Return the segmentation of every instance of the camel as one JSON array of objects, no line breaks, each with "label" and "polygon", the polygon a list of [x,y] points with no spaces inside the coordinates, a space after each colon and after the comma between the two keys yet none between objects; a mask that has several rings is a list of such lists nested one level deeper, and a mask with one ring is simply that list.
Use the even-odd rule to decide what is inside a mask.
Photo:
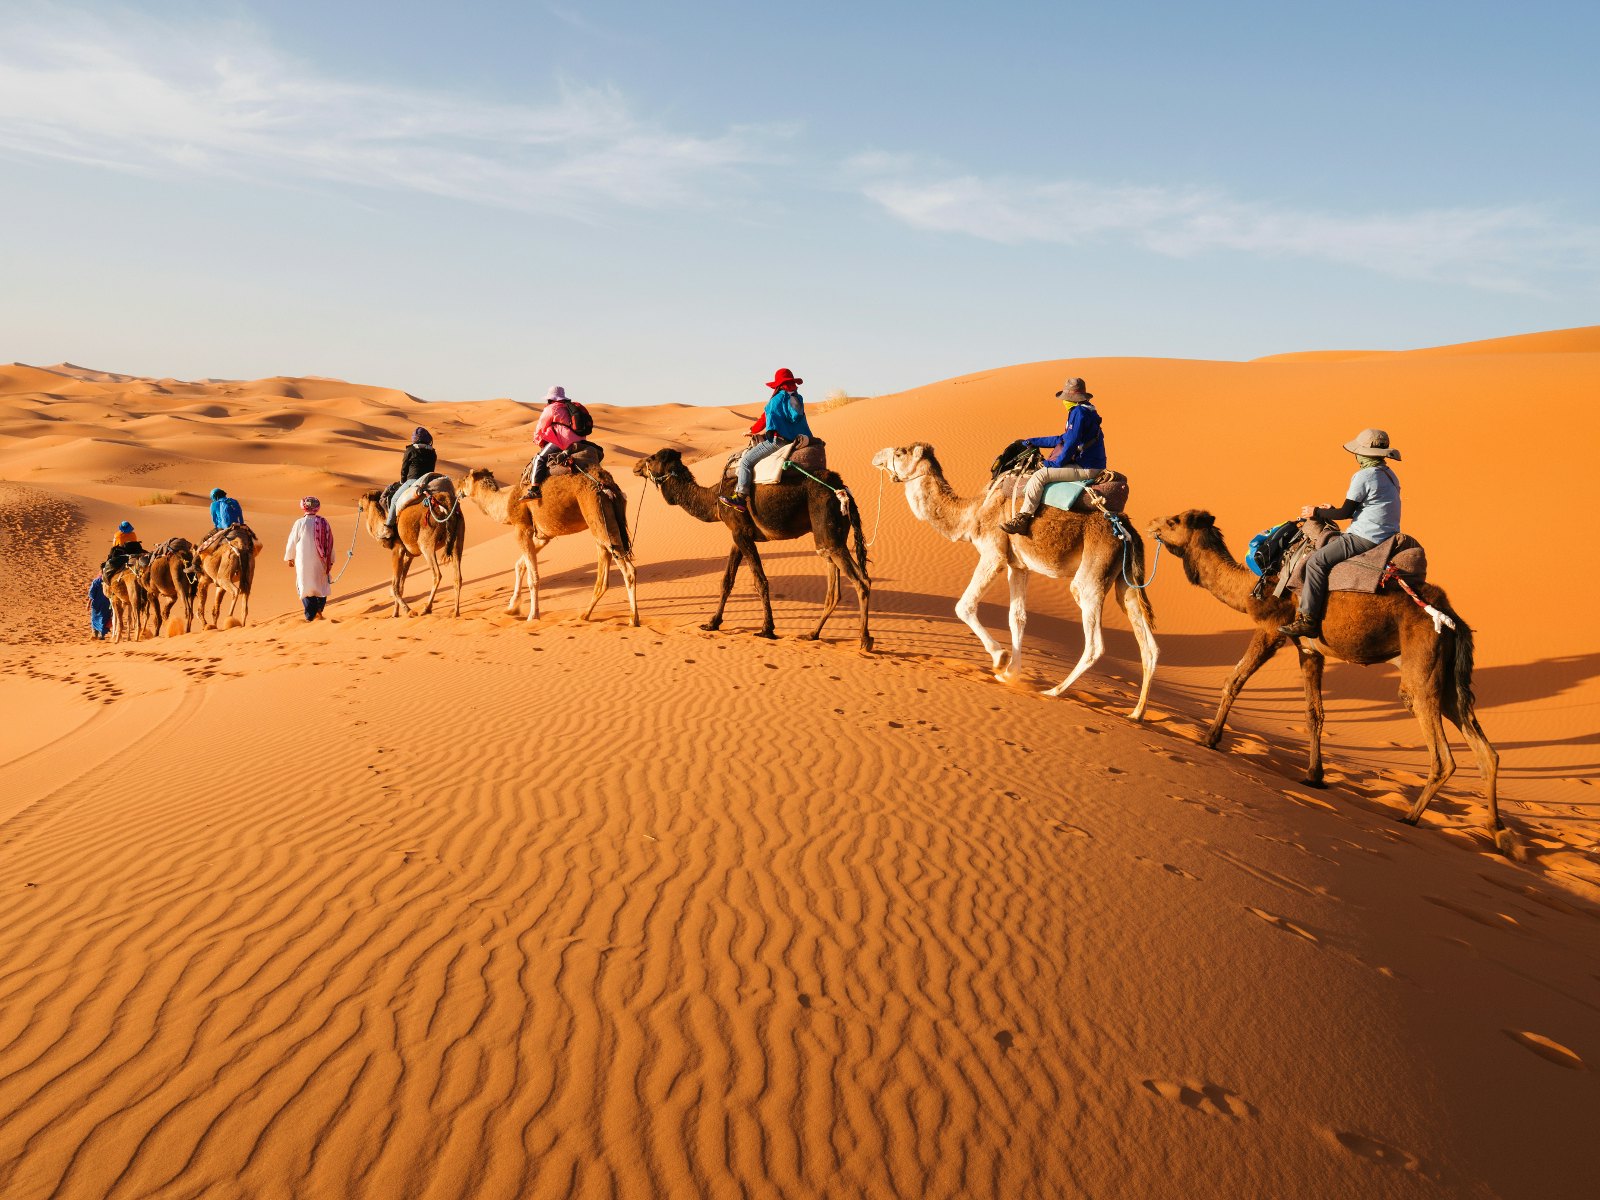
[{"label": "camel", "polygon": [[[465,521],[454,484],[441,474],[422,492],[420,501],[402,509],[397,524],[397,538],[392,549],[393,570],[391,588],[394,603],[392,617],[417,615],[404,600],[402,590],[412,562],[419,556],[426,562],[433,575],[433,584],[421,615],[430,614],[443,577],[443,562],[453,563],[455,578],[453,616],[460,616],[461,558],[464,549]],[[358,514],[368,533],[381,543],[384,533],[384,510],[380,490],[363,493],[358,506]]]},{"label": "camel", "polygon": [[[1447,718],[1460,729],[1478,759],[1487,803],[1488,831],[1502,851],[1510,854],[1514,842],[1499,818],[1497,798],[1498,756],[1476,719],[1472,680],[1474,645],[1472,630],[1451,608],[1442,588],[1424,583],[1415,589],[1425,602],[1451,617],[1456,626],[1435,631],[1433,620],[1400,589],[1375,593],[1331,592],[1320,638],[1316,643],[1296,642],[1304,683],[1310,746],[1305,784],[1323,787],[1321,740],[1324,718],[1322,679],[1325,655],[1362,666],[1398,660],[1401,676],[1400,699],[1420,722],[1431,759],[1430,773],[1403,822],[1414,826],[1457,767],[1440,718]],[[1280,649],[1286,640],[1277,630],[1295,617],[1295,595],[1254,597],[1257,576],[1233,558],[1211,512],[1193,509],[1153,522],[1148,532],[1183,561],[1188,579],[1251,620],[1256,629],[1246,651],[1224,684],[1218,708],[1203,744],[1214,749],[1221,738],[1230,709],[1248,679]]]},{"label": "camel", "polygon": [[[247,622],[249,603],[256,563],[263,545],[246,524],[235,524],[224,531],[221,537],[196,549],[199,608],[202,622],[208,628],[215,628],[221,620],[221,609],[224,593],[231,597],[230,619],[243,601],[242,624]],[[215,596],[214,612],[207,617],[207,603]]]},{"label": "camel", "polygon": [[[951,541],[969,543],[978,553],[979,563],[955,610],[978,637],[989,655],[995,678],[1008,683],[1020,678],[1021,647],[1026,620],[1026,592],[1032,571],[1069,582],[1069,588],[1080,609],[1084,640],[1083,654],[1065,680],[1044,692],[1051,697],[1065,693],[1104,653],[1101,612],[1107,595],[1113,592],[1126,613],[1140,651],[1142,673],[1140,691],[1130,718],[1143,719],[1158,658],[1153,610],[1144,589],[1132,582],[1144,576],[1144,542],[1125,520],[1129,541],[1124,544],[1103,515],[1043,508],[1030,535],[1011,536],[999,527],[1010,514],[1010,499],[995,488],[970,501],[957,495],[946,479],[931,444],[915,443],[879,451],[871,462],[904,487],[911,512]],[[1002,570],[1007,574],[1011,648],[1002,647],[978,620],[978,604]]]},{"label": "camel", "polygon": [[501,486],[490,469],[472,469],[457,482],[457,489],[475,503],[490,519],[514,529],[521,553],[513,566],[513,587],[506,612],[517,614],[522,581],[526,573],[530,602],[528,622],[539,617],[539,590],[538,554],[553,538],[587,530],[599,548],[593,597],[582,618],[587,620],[609,586],[609,568],[614,562],[621,574],[628,597],[632,626],[639,626],[635,568],[627,533],[626,500],[608,472],[596,467],[587,470],[613,493],[611,498],[604,497],[590,480],[577,474],[550,477],[543,485],[541,500],[523,500],[520,485]]},{"label": "camel", "polygon": [[[699,485],[676,449],[664,448],[635,463],[633,471],[655,483],[667,503],[680,507],[700,521],[725,525],[733,541],[715,614],[700,628],[717,631],[740,564],[748,558],[763,606],[764,618],[760,638],[776,638],[768,581],[755,543],[788,540],[811,534],[818,554],[828,565],[828,585],[821,617],[808,640],[817,640],[839,601],[841,571],[850,578],[857,591],[860,615],[859,648],[870,652],[874,643],[869,631],[870,584],[865,541],[859,513],[840,477],[830,470],[821,474],[825,484],[803,477],[799,483],[758,485],[749,512],[739,512],[720,503],[718,488]],[[853,558],[848,547],[853,533],[855,550]]]},{"label": "camel", "polygon": [[155,632],[159,635],[166,619],[181,602],[184,612],[184,633],[191,632],[194,616],[194,603],[198,579],[198,568],[193,545],[184,538],[173,538],[156,547],[149,555],[140,573],[140,581],[146,591],[155,621]]},{"label": "camel", "polygon": [[126,560],[115,570],[102,569],[103,589],[112,606],[112,642],[120,642],[126,632],[131,640],[140,641],[147,594],[139,578],[146,556],[140,555]]}]

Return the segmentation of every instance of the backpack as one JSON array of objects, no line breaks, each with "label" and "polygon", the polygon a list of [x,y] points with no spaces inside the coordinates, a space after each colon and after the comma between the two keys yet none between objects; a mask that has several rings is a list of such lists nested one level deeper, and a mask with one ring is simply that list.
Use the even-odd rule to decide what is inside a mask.
[{"label": "backpack", "polygon": [[594,427],[593,419],[586,407],[581,403],[569,400],[567,403],[573,419],[573,429],[580,438],[587,438],[593,433]]},{"label": "backpack", "polygon": [[1262,531],[1251,539],[1245,560],[1248,567],[1255,575],[1262,576],[1278,569],[1291,545],[1300,537],[1299,524],[1295,521],[1287,521]]},{"label": "backpack", "polygon": [[1036,469],[1043,457],[1040,451],[1023,440],[1018,440],[1011,443],[1003,449],[991,465],[991,483],[1001,475],[1013,470],[1029,470]]}]

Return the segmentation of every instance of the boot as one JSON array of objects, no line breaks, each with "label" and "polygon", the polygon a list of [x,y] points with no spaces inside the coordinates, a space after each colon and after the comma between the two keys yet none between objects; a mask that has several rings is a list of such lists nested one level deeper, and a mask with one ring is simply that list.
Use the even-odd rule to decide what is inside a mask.
[{"label": "boot", "polygon": [[1293,623],[1279,627],[1278,633],[1290,639],[1309,638],[1320,638],[1320,622],[1305,613],[1298,613]]},{"label": "boot", "polygon": [[719,497],[721,504],[729,508],[742,513],[748,513],[746,497],[736,492],[731,498],[727,497]]},{"label": "boot", "polygon": [[528,487],[524,494],[524,499],[529,500],[540,500],[542,497],[542,490],[541,485],[535,484]]},{"label": "boot", "polygon": [[1032,525],[1036,518],[1036,514],[1022,510],[1008,520],[1002,523],[1000,527],[1006,533],[1016,536],[1030,536]]}]

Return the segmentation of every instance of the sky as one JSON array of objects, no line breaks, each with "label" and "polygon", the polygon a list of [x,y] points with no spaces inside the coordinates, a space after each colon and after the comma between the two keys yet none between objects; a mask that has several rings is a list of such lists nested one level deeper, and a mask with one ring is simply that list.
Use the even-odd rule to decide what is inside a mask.
[{"label": "sky", "polygon": [[1414,347],[1600,322],[1599,6],[1592,3],[1076,3],[623,3],[170,0],[116,5],[0,0],[0,358],[184,378],[318,374],[402,388],[428,399],[541,398],[551,384],[598,403],[748,403],[779,366],[804,376],[808,396],[880,394],[1017,362],[1120,355],[1236,359],[1304,349]]}]

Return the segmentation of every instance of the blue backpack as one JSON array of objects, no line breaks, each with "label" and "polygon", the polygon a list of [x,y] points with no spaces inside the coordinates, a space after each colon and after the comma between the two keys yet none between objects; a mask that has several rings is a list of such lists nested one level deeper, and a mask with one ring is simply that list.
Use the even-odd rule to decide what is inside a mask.
[{"label": "blue backpack", "polygon": [[1299,524],[1294,521],[1288,521],[1262,531],[1251,539],[1245,559],[1247,567],[1257,576],[1262,576],[1279,568],[1289,548],[1300,535]]}]

